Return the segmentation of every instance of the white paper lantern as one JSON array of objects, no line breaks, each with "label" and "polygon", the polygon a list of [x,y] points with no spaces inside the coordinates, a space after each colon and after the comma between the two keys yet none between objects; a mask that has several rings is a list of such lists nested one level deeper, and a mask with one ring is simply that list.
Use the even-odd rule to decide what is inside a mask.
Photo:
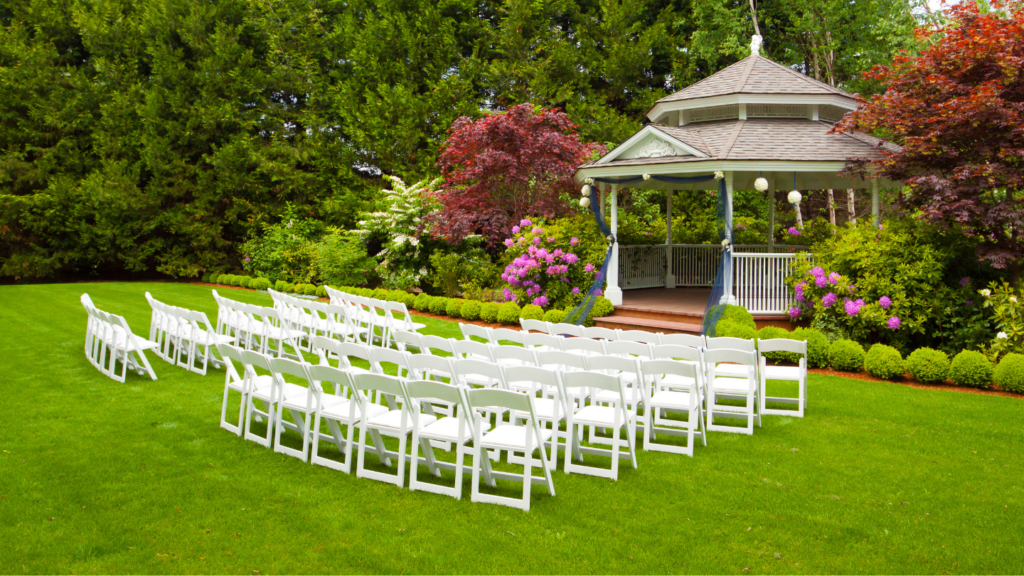
[{"label": "white paper lantern", "polygon": [[581,192],[582,196],[587,197],[590,195],[591,191],[591,187],[588,185],[584,185],[581,190]]},{"label": "white paper lantern", "polygon": [[790,204],[798,204],[802,201],[802,196],[800,192],[796,190],[794,190],[788,193],[787,199]]},{"label": "white paper lantern", "polygon": [[580,199],[580,206],[583,208],[589,208],[591,204],[591,201],[589,197],[584,197]]},{"label": "white paper lantern", "polygon": [[764,177],[760,177],[755,180],[754,185],[755,189],[760,192],[765,192],[768,188],[768,182]]}]

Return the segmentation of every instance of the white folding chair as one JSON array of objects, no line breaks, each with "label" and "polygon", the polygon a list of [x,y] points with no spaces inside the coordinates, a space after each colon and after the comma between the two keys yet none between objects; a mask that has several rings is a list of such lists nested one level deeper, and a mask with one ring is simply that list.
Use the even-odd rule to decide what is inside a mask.
[{"label": "white folding chair", "polygon": [[[571,452],[579,455],[581,462],[584,455],[595,455],[611,458],[611,468],[607,469],[574,463],[567,450],[565,461],[565,472],[569,474],[575,472],[617,480],[620,457],[630,459],[634,469],[637,468],[635,453],[636,414],[626,408],[626,397],[625,386],[620,377],[600,372],[580,371],[563,373],[562,378],[565,388],[591,388],[593,394],[599,391],[617,391],[620,399],[609,406],[590,404],[575,412],[569,411],[567,415],[567,429],[569,441],[577,445]],[[609,441],[612,446],[611,450],[579,445],[582,430],[585,426],[608,429],[613,433]],[[620,432],[625,429],[628,454],[620,454],[621,443]]]},{"label": "white folding chair", "polygon": [[475,386],[490,388],[507,388],[504,378],[504,374],[501,367],[493,362],[470,359],[462,359],[454,358],[451,363],[452,367],[460,385],[468,387]]},{"label": "white folding chair", "polygon": [[422,351],[422,336],[417,332],[403,331],[399,330],[394,332],[392,337],[395,342],[398,349],[403,351],[407,351],[411,352],[408,347],[414,347],[418,351]]},{"label": "white folding chair", "polygon": [[436,355],[437,352],[443,352],[451,355],[455,355],[453,344],[454,340],[433,335],[421,335],[421,353]]},{"label": "white folding chair", "polygon": [[545,334],[549,334],[550,323],[534,319],[525,319],[521,318],[520,321],[522,331],[528,333],[532,331]]},{"label": "white folding chair", "polygon": [[[277,309],[270,307],[247,306],[244,313],[248,316],[249,334],[254,340],[254,346],[258,341],[260,353],[271,353],[276,351],[276,357],[290,357],[298,359],[302,359],[300,340],[306,338],[306,333],[301,330],[290,328],[288,323],[282,320],[281,315]],[[285,353],[285,343],[292,347],[293,353]],[[275,341],[277,344],[276,348],[272,345]]]},{"label": "white folding chair", "polygon": [[[242,350],[228,344],[219,344],[218,349],[225,365],[226,371],[223,395],[221,419],[220,426],[238,436],[242,434],[243,421],[251,384],[250,380],[256,375],[251,375],[245,369],[244,361],[241,354]],[[237,424],[232,424],[227,421],[226,416],[230,392],[233,391],[238,392],[240,396],[239,409]],[[264,385],[269,386],[271,377],[266,375]],[[242,367],[242,374],[237,371],[235,361]]]},{"label": "white folding chair", "polygon": [[[540,351],[536,353],[537,363],[539,367],[551,369],[562,374],[571,371],[581,371],[586,370],[586,362],[584,357],[580,355],[568,352],[560,351]],[[566,388],[565,390],[576,404],[580,407],[584,406],[586,401],[589,397],[589,390],[585,388]]]},{"label": "white folding chair", "polygon": [[557,351],[562,350],[562,342],[564,339],[558,336],[554,336],[545,334],[533,333],[523,333],[523,343],[524,347],[531,348],[537,351]]},{"label": "white folding chair", "polygon": [[230,337],[233,345],[243,348],[248,348],[247,336],[248,326],[248,316],[243,312],[247,305],[220,296],[214,288],[212,294],[218,306],[217,320],[215,330],[217,334]]},{"label": "white folding chair", "polygon": [[[394,484],[400,487],[404,485],[406,449],[407,439],[412,430],[409,410],[404,408],[393,409],[375,416],[363,418],[360,422],[356,475],[360,478],[368,478]],[[354,390],[368,398],[374,394],[399,397],[404,396],[402,379],[378,374],[356,374],[351,379]],[[384,466],[391,467],[391,458],[398,457],[398,471],[395,475],[365,469],[366,436],[369,431],[375,452]],[[399,438],[399,448],[397,452],[386,450],[381,434]],[[420,425],[428,425],[437,419],[433,416],[423,414],[420,418]]]},{"label": "white folding chair", "polygon": [[491,343],[497,345],[502,345],[502,342],[506,342],[520,345],[524,345],[524,342],[523,338],[526,333],[519,331],[506,328],[497,328],[490,331]]},{"label": "white folding chair", "polygon": [[[504,369],[506,384],[512,389],[526,392],[534,397],[534,406],[536,419],[543,424],[547,424],[552,432],[550,443],[550,464],[553,470],[557,470],[558,460],[559,426],[565,419],[567,409],[566,400],[562,397],[558,373],[552,370],[531,366],[517,366]],[[513,422],[525,421],[528,416],[524,411],[516,411],[512,413]],[[535,460],[532,465],[541,466],[540,462]],[[512,459],[510,454],[510,462],[521,463]]]},{"label": "white folding chair", "polygon": [[606,355],[605,341],[593,339],[582,337],[566,338],[562,340],[562,350],[583,356]]},{"label": "white folding chair", "polygon": [[[239,350],[245,372],[250,375],[249,392],[247,396],[244,432],[244,438],[270,449],[274,441],[276,428],[281,425],[278,419],[278,405],[284,397],[293,397],[298,396],[303,399],[307,393],[307,388],[286,382],[276,377],[268,356],[252,350]],[[254,419],[265,420],[267,427],[265,437],[252,432],[251,427]],[[268,380],[267,376],[258,373],[257,369],[264,371],[270,375]],[[256,406],[257,401],[263,405],[262,409]]]},{"label": "white folding chair", "polygon": [[612,329],[601,327],[583,327],[582,337],[587,338],[611,341],[619,340],[618,331]]},{"label": "white folding chair", "polygon": [[[537,419],[532,396],[506,390],[481,389],[466,391],[468,402],[478,423],[474,428],[474,455],[471,501],[494,503],[526,510],[530,509],[531,488],[533,483],[546,484],[551,496],[556,496],[544,443],[551,437],[551,432],[541,427]],[[521,476],[504,472],[492,471],[492,477],[505,480],[521,481],[523,485],[523,498],[518,499],[486,494],[479,492],[479,476],[486,460],[482,455],[484,450],[519,452],[524,453],[524,470]],[[482,420],[485,416],[481,412],[508,411],[525,413],[527,417],[525,424],[501,423],[488,433],[483,433]],[[532,475],[532,452],[539,450],[544,476],[539,478]]]},{"label": "white folding chair", "polygon": [[618,339],[622,341],[639,342],[649,344],[661,344],[661,334],[648,332],[639,330],[620,330],[618,333]]},{"label": "white folding chair", "polygon": [[674,334],[662,334],[661,339],[662,339],[661,344],[668,345],[678,345],[687,346],[693,348],[706,348],[706,343],[703,335],[697,334],[691,334],[678,333]]},{"label": "white folding chair", "polygon": [[[807,361],[807,341],[784,339],[767,339],[758,341],[759,358],[760,368],[759,372],[760,384],[760,410],[761,414],[803,417],[806,405]],[[767,396],[767,380],[788,381],[796,382],[798,387],[797,397]],[[767,365],[766,354],[773,352],[786,352],[800,355],[797,366]],[[796,405],[796,410],[773,408],[766,408],[766,402]]]},{"label": "white folding chair", "polygon": [[487,362],[494,362],[492,351],[493,346],[489,344],[466,339],[468,340],[453,340],[452,343],[453,350],[456,358],[481,360]]},{"label": "white folding chair", "polygon": [[[699,437],[706,447],[706,431],[704,427],[701,388],[696,384],[698,373],[693,364],[671,360],[660,359],[642,361],[644,381],[653,383],[654,391],[645,404],[644,423],[644,451],[662,451],[693,456],[695,438]],[[686,436],[687,442],[685,447],[670,444],[656,443],[656,434],[663,434],[675,436]],[[686,422],[662,418],[655,422],[655,415],[663,412],[687,415]],[[689,381],[694,383],[684,391],[680,391],[678,387],[665,383],[674,381]]]},{"label": "white folding chair", "polygon": [[[330,360],[336,360],[336,367],[352,374],[373,373],[373,366],[370,354],[371,347],[355,342],[341,342],[323,337],[313,337],[313,348],[320,358],[320,364],[330,365]],[[353,364],[353,359],[366,363],[367,367],[365,368]]]},{"label": "white folding chair", "polygon": [[406,304],[401,302],[387,301],[383,301],[380,306],[384,311],[384,315],[385,337],[383,347],[389,347],[393,334],[397,331],[416,332],[425,327],[425,324],[413,322],[412,318],[408,311]]},{"label": "white folding chair", "polygon": [[359,323],[351,318],[351,312],[349,308],[342,305],[318,303],[322,308],[325,317],[326,331],[325,336],[332,339],[339,339],[346,342],[361,342],[363,333]]},{"label": "white folding chair", "polygon": [[[730,349],[756,353],[756,343],[754,339],[745,339],[733,337],[705,337],[705,349],[709,350],[718,349]],[[729,376],[741,378],[745,375],[746,371],[741,365],[728,365],[719,366],[718,374],[721,376]],[[756,375],[757,366],[755,366],[755,373]]]},{"label": "white folding chair", "polygon": [[479,326],[471,324],[460,323],[459,326],[464,340],[472,340],[472,338],[480,338],[483,342],[487,343],[491,342],[491,329],[486,327]]},{"label": "white folding chair", "polygon": [[[308,364],[285,358],[271,358],[270,365],[281,389],[291,389],[292,393],[284,394],[277,404],[277,423],[274,439],[274,451],[280,453],[298,458],[304,462],[308,460],[311,424],[310,420],[316,410],[316,392],[307,370]],[[284,445],[281,441],[282,433],[286,428],[298,432],[302,438],[302,447],[300,451]],[[285,380],[286,375],[301,380],[303,384],[290,383]],[[283,416],[285,409],[292,418],[292,422],[286,421]],[[305,391],[304,395],[298,392],[299,387]]]},{"label": "white folding chair", "polygon": [[[755,352],[729,349],[712,349],[705,352],[705,360],[707,372],[707,430],[714,431],[753,434],[755,418],[759,427],[761,423],[759,407],[759,388],[756,372],[757,358]],[[742,428],[714,423],[716,418],[722,418],[746,420],[746,426]],[[720,399],[744,402],[742,406],[718,403]],[[742,376],[734,376],[738,372],[742,372]],[[722,368],[729,366],[727,371]]]},{"label": "white folding chair", "polygon": [[518,346],[492,346],[491,351],[492,357],[495,363],[505,367],[512,366],[538,366],[534,350]]},{"label": "white folding chair", "polygon": [[[311,365],[306,368],[311,379],[315,396],[315,416],[312,440],[311,464],[323,466],[349,474],[351,469],[355,427],[365,415],[371,418],[387,412],[388,408],[370,402],[361,394],[355,392],[352,388],[350,374],[327,365]],[[322,439],[332,443],[345,458],[340,462],[321,455],[318,445]],[[326,422],[330,434],[321,434],[321,425]],[[327,393],[327,384],[333,388],[332,393]],[[345,426],[347,433],[343,433],[341,426]]]},{"label": "white folding chair", "polygon": [[555,336],[562,336],[583,337],[583,327],[579,325],[566,323],[552,323],[549,328],[549,334]]},{"label": "white folding chair", "polygon": [[[131,369],[141,376],[148,374],[153,381],[157,378],[145,355],[145,350],[151,350],[157,347],[156,343],[133,334],[126,320],[123,317],[97,309],[87,294],[82,294],[81,301],[89,316],[86,334],[86,355],[88,360],[105,375],[119,382],[125,382],[127,371]],[[117,372],[117,364],[121,361],[121,372]]]},{"label": "white folding chair", "polygon": [[372,347],[367,347],[372,372],[380,374],[387,374],[393,370],[395,376],[402,378],[406,378],[410,377],[409,359],[411,355],[410,353],[388,348]]}]

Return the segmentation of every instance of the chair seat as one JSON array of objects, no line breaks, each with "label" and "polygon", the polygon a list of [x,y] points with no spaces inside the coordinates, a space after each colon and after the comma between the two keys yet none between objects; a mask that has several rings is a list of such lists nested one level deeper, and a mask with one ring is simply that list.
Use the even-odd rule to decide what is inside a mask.
[{"label": "chair seat", "polygon": [[[401,416],[404,409],[398,409],[394,410],[390,410],[385,413],[368,418],[367,422],[371,427],[378,428],[385,428],[397,431],[401,429]],[[426,426],[436,421],[436,417],[428,414],[420,414],[420,426]],[[407,425],[411,430],[412,418],[407,416]]]},{"label": "chair seat", "polygon": [[401,331],[418,332],[419,329],[425,328],[426,324],[411,322],[407,322],[403,320],[393,321],[390,327],[395,330]]},{"label": "chair seat", "polygon": [[230,344],[234,342],[234,338],[227,335],[217,334],[213,332],[207,332],[200,335],[196,340],[200,344],[210,346],[214,346],[220,344]]},{"label": "chair seat", "polygon": [[746,394],[753,389],[750,382],[745,378],[716,377],[711,388],[717,393],[735,393]]},{"label": "chair seat", "polygon": [[690,394],[687,392],[681,392],[666,390],[655,393],[651,398],[651,404],[650,409],[657,408],[674,408],[690,410]]},{"label": "chair seat", "polygon": [[[615,414],[618,408],[609,406],[592,405],[587,406],[576,412],[573,418],[573,423],[577,424],[590,425],[604,427],[610,427],[614,426],[614,422]],[[635,417],[635,412],[626,410],[627,417],[631,422]],[[621,426],[627,422],[620,422]]]},{"label": "chair seat", "polygon": [[508,424],[504,424],[498,426],[493,430],[484,435],[481,440],[481,444],[488,447],[527,452],[531,452],[537,447],[540,442],[544,442],[550,439],[552,434],[550,430],[542,428],[540,433],[542,437],[538,440],[535,436],[532,441],[530,446],[526,447],[526,435],[527,427],[523,426],[516,426]]},{"label": "chair seat", "polygon": [[[321,410],[321,416],[334,420],[348,421],[351,400],[338,396],[324,394],[322,397],[323,406]],[[371,418],[387,412],[389,408],[376,404],[367,404],[367,411]],[[357,404],[354,412],[354,416],[357,421],[362,418],[362,410],[361,406]]]},{"label": "chair seat", "polygon": [[695,385],[696,382],[694,378],[672,374],[666,374],[658,383],[659,386],[687,389]]},{"label": "chair seat", "polygon": [[715,368],[716,375],[730,377],[747,377],[748,371],[751,367],[739,364],[718,364]]},{"label": "chair seat", "polygon": [[114,327],[114,331],[112,335],[108,333],[104,341],[110,346],[122,351],[129,351],[146,350],[156,348],[160,345],[150,340],[135,336],[133,341],[129,342],[125,331],[119,327]]},{"label": "chair seat", "polygon": [[[538,419],[550,421],[554,418],[556,404],[556,400],[549,398],[534,398],[534,408]],[[529,417],[529,412],[521,410],[515,412],[515,417],[525,419]],[[559,420],[564,419],[564,410],[559,407]]]},{"label": "chair seat", "polygon": [[[614,402],[618,402],[620,399],[619,393],[614,391],[606,390],[602,390],[595,394],[592,400],[595,402],[602,402],[607,403]],[[631,387],[626,389],[626,402],[632,404],[635,390]]]},{"label": "chair seat", "polygon": [[[299,405],[304,408],[305,406],[305,396],[307,393],[307,388],[302,386],[286,382],[282,388],[280,393],[285,402],[292,400],[291,406]],[[272,390],[272,386],[269,383],[264,386],[257,385],[251,393],[254,398],[269,402]],[[301,404],[298,404],[297,396],[302,398]],[[270,376],[262,376],[257,378],[270,378]]]},{"label": "chair seat", "polygon": [[769,380],[784,380],[799,381],[804,377],[804,373],[799,366],[779,366],[769,365],[765,367],[765,378]]},{"label": "chair seat", "polygon": [[[425,414],[420,414],[420,420],[421,424],[420,429],[420,434],[426,436],[431,439],[445,440],[454,442],[458,441],[459,426],[457,417],[445,417],[428,424],[423,425]],[[468,421],[465,428],[465,436],[464,441],[468,441],[472,440]],[[488,430],[490,427],[490,422],[484,420],[483,424]]]}]

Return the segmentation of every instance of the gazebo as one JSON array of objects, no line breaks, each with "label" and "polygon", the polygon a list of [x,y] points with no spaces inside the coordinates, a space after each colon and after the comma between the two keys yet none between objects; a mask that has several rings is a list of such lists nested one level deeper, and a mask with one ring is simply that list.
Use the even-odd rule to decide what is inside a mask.
[{"label": "gazebo", "polygon": [[[853,95],[760,56],[760,38],[754,36],[750,56],[697,83],[657,101],[647,114],[651,122],[603,157],[578,167],[574,176],[578,184],[594,183],[599,188],[600,211],[609,216],[612,233],[617,236],[618,191],[625,187],[667,190],[666,244],[642,246],[613,246],[605,294],[614,305],[623,306],[623,289],[693,287],[706,289],[715,283],[723,247],[718,245],[684,245],[672,243],[672,191],[719,189],[719,182],[678,182],[689,177],[715,174],[724,181],[726,235],[731,240],[733,194],[735,190],[775,190],[871,189],[873,219],[877,224],[879,209],[878,187],[899,186],[881,178],[862,180],[838,175],[851,158],[878,158],[884,149],[896,150],[895,145],[861,133],[828,134],[836,121],[859,105]],[[725,299],[744,306],[757,316],[780,318],[792,304],[792,294],[783,283],[795,254],[791,245],[779,250],[771,233],[763,246],[728,246],[733,264],[722,271]],[[774,202],[770,203],[769,223],[774,230]]]}]

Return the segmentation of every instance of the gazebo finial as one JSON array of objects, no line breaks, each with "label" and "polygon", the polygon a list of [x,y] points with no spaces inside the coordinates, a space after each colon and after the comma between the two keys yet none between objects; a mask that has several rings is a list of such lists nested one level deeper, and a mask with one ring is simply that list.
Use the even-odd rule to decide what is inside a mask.
[{"label": "gazebo finial", "polygon": [[751,51],[751,55],[759,55],[763,39],[760,35],[754,34],[752,38],[750,46]]}]

